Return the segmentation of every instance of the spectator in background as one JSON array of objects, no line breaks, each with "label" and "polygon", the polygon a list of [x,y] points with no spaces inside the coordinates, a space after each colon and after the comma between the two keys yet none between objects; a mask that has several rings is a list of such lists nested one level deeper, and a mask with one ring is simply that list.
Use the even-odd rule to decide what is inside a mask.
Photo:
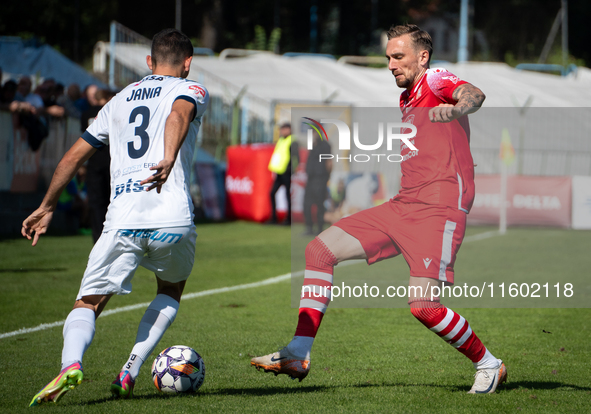
[{"label": "spectator in background", "polygon": [[68,86],[66,93],[68,98],[70,101],[75,102],[82,97],[81,90],[80,92],[80,87],[77,83],[73,83]]},{"label": "spectator in background", "polygon": [[44,107],[43,101],[40,96],[33,93],[31,93],[32,87],[32,83],[31,79],[27,76],[22,76],[19,81],[17,87],[17,91],[15,97],[15,101],[29,104],[28,106],[22,105],[19,106],[19,112],[27,111],[32,112],[35,110],[32,108],[39,109]]},{"label": "spectator in background", "polygon": [[31,93],[32,83],[30,77],[22,76],[18,83],[14,101],[9,106],[10,111],[18,114],[18,125],[26,129],[28,143],[32,151],[38,151],[42,142],[47,136],[49,132],[47,119],[41,113],[45,111],[43,101],[39,95]]},{"label": "spectator in background", "polygon": [[288,206],[288,214],[284,222],[285,225],[291,225],[291,196],[290,192],[291,188],[292,158],[294,159],[293,171],[295,170],[299,161],[298,149],[298,145],[296,141],[292,141],[291,130],[291,124],[285,123],[280,126],[280,136],[277,142],[270,162],[268,167],[270,171],[276,174],[274,183],[271,190],[270,194],[272,213],[271,219],[266,223],[271,224],[278,224],[277,216],[275,195],[282,185],[285,187]]},{"label": "spectator in background", "polygon": [[[307,183],[306,183],[303,208],[306,227],[305,235],[319,235],[323,230],[324,225],[325,203],[327,196],[327,185],[332,167],[332,160],[320,160],[320,154],[331,154],[331,149],[327,140],[322,140],[316,131],[314,131],[314,137],[313,148],[309,152],[306,164]],[[312,208],[314,204],[316,207],[316,222],[318,230],[315,233],[313,229]]]},{"label": "spectator in background", "polygon": [[0,110],[10,110],[10,104],[14,101],[17,89],[17,84],[14,80],[9,80],[5,82],[0,91]]},{"label": "spectator in background", "polygon": [[92,106],[97,106],[98,104],[95,98],[95,95],[98,89],[97,85],[91,84],[84,89],[81,97],[75,103],[76,108],[82,113],[83,113],[87,110]]},{"label": "spectator in background", "polygon": [[[65,107],[59,102],[61,97],[64,96],[65,88],[63,84],[61,83],[56,83],[55,87],[54,87],[52,95],[52,99],[54,103],[55,104],[65,108]],[[65,111],[65,115],[67,116],[67,111]]]},{"label": "spectator in background", "polygon": [[61,83],[56,83],[55,88],[55,99],[56,103],[59,97],[64,95],[65,91],[65,86]]},{"label": "spectator in background", "polygon": [[[30,77],[22,76],[18,83],[14,101],[10,104],[9,108],[11,111],[19,114],[19,124],[27,130],[27,140],[32,151],[36,151],[40,148],[42,141],[49,135],[49,120],[48,116],[58,117],[62,117],[65,112],[63,108],[57,105],[52,104],[51,98],[52,88],[56,83],[51,79],[47,80],[36,88],[35,93],[31,93],[32,83]],[[46,107],[44,100],[50,105]]]},{"label": "spectator in background", "polygon": [[36,88],[34,93],[31,93],[32,85],[31,79],[27,76],[23,76],[19,81],[15,97],[15,103],[11,108],[12,112],[30,113],[39,117],[45,115],[49,115],[55,117],[62,117],[65,111],[51,99],[55,82],[51,79],[46,80]]},{"label": "spectator in background", "polygon": [[81,111],[76,107],[75,102],[81,98],[80,86],[76,83],[71,83],[68,87],[65,94],[58,95],[57,100],[57,104],[64,107],[66,115],[70,117],[77,118],[81,118]]},{"label": "spectator in background", "polygon": [[47,79],[40,85],[35,89],[35,94],[38,95],[43,103],[43,108],[37,108],[37,115],[49,115],[58,118],[62,118],[65,114],[64,108],[56,104],[56,99],[55,92],[56,82],[52,79]]},{"label": "spectator in background", "polygon": [[38,88],[39,92],[37,92],[41,97],[46,108],[56,105],[56,89],[57,85],[54,79],[50,78],[44,80]]},{"label": "spectator in background", "polygon": [[[102,233],[107,210],[110,202],[110,161],[109,146],[104,146],[96,151],[87,162],[87,183],[89,207],[90,222],[94,243],[98,240]],[[84,132],[92,123],[100,110],[115,94],[110,91],[102,89],[98,89],[93,98],[97,105],[92,106],[81,115],[81,131]]]}]

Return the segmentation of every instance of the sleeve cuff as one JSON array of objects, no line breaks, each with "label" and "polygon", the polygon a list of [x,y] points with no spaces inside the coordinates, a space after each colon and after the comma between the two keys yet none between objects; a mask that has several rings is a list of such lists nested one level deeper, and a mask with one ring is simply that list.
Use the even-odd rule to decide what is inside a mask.
[{"label": "sleeve cuff", "polygon": [[83,139],[93,147],[99,149],[105,146],[105,144],[100,141],[87,131],[85,131],[82,135],[82,139]]},{"label": "sleeve cuff", "polygon": [[194,106],[194,115],[192,121],[196,118],[197,114],[197,105],[195,101],[195,100],[190,97],[185,95],[181,95],[176,98],[175,101],[181,99],[193,104]]}]

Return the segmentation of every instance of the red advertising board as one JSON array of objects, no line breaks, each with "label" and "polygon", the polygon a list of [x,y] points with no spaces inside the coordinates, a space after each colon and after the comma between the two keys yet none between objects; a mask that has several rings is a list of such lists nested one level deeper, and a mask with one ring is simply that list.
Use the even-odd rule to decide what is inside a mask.
[{"label": "red advertising board", "polygon": [[[507,225],[530,225],[551,226],[567,228],[571,226],[571,177],[513,176],[509,176],[507,186]],[[468,217],[468,224],[499,224],[501,202],[500,187],[500,175],[479,175],[475,177],[476,195],[473,207]]]},{"label": "red advertising board", "polygon": [[274,144],[255,144],[253,145],[245,145],[231,146],[227,148],[227,170],[225,183],[227,196],[227,213],[228,217],[262,222],[270,218],[271,214],[270,198],[269,194],[274,180],[273,174],[267,169],[274,149]]}]

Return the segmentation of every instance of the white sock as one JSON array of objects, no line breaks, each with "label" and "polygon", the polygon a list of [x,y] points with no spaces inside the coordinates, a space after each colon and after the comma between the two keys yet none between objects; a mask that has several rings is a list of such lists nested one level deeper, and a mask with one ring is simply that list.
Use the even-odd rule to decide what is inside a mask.
[{"label": "white sock", "polygon": [[179,302],[167,295],[159,294],[151,303],[144,314],[140,322],[137,333],[136,341],[129,358],[122,368],[122,371],[128,370],[131,376],[135,380],[139,374],[140,368],[155,348],[167,329],[175,319],[179,306]]},{"label": "white sock", "polygon": [[294,336],[291,342],[287,346],[288,351],[295,356],[306,360],[310,360],[310,355],[312,346],[315,338],[311,337],[299,336]]},{"label": "white sock", "polygon": [[71,311],[66,320],[63,330],[64,344],[62,352],[61,367],[63,369],[76,362],[81,363],[83,355],[92,341],[95,331],[95,312],[87,308],[76,308]]},{"label": "white sock", "polygon": [[473,363],[474,366],[476,370],[485,369],[493,369],[499,367],[499,366],[501,362],[490,353],[488,349],[487,348],[485,354],[481,360],[476,363]]}]

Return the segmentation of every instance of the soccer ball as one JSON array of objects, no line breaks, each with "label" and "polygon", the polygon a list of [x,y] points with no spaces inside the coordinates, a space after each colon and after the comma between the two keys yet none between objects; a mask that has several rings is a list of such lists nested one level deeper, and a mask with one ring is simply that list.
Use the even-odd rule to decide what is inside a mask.
[{"label": "soccer ball", "polygon": [[200,388],[204,380],[205,372],[204,362],[199,354],[190,347],[181,345],[176,345],[165,349],[155,359],[152,366],[152,375],[155,386],[160,391],[166,393],[188,393],[193,392]]}]

